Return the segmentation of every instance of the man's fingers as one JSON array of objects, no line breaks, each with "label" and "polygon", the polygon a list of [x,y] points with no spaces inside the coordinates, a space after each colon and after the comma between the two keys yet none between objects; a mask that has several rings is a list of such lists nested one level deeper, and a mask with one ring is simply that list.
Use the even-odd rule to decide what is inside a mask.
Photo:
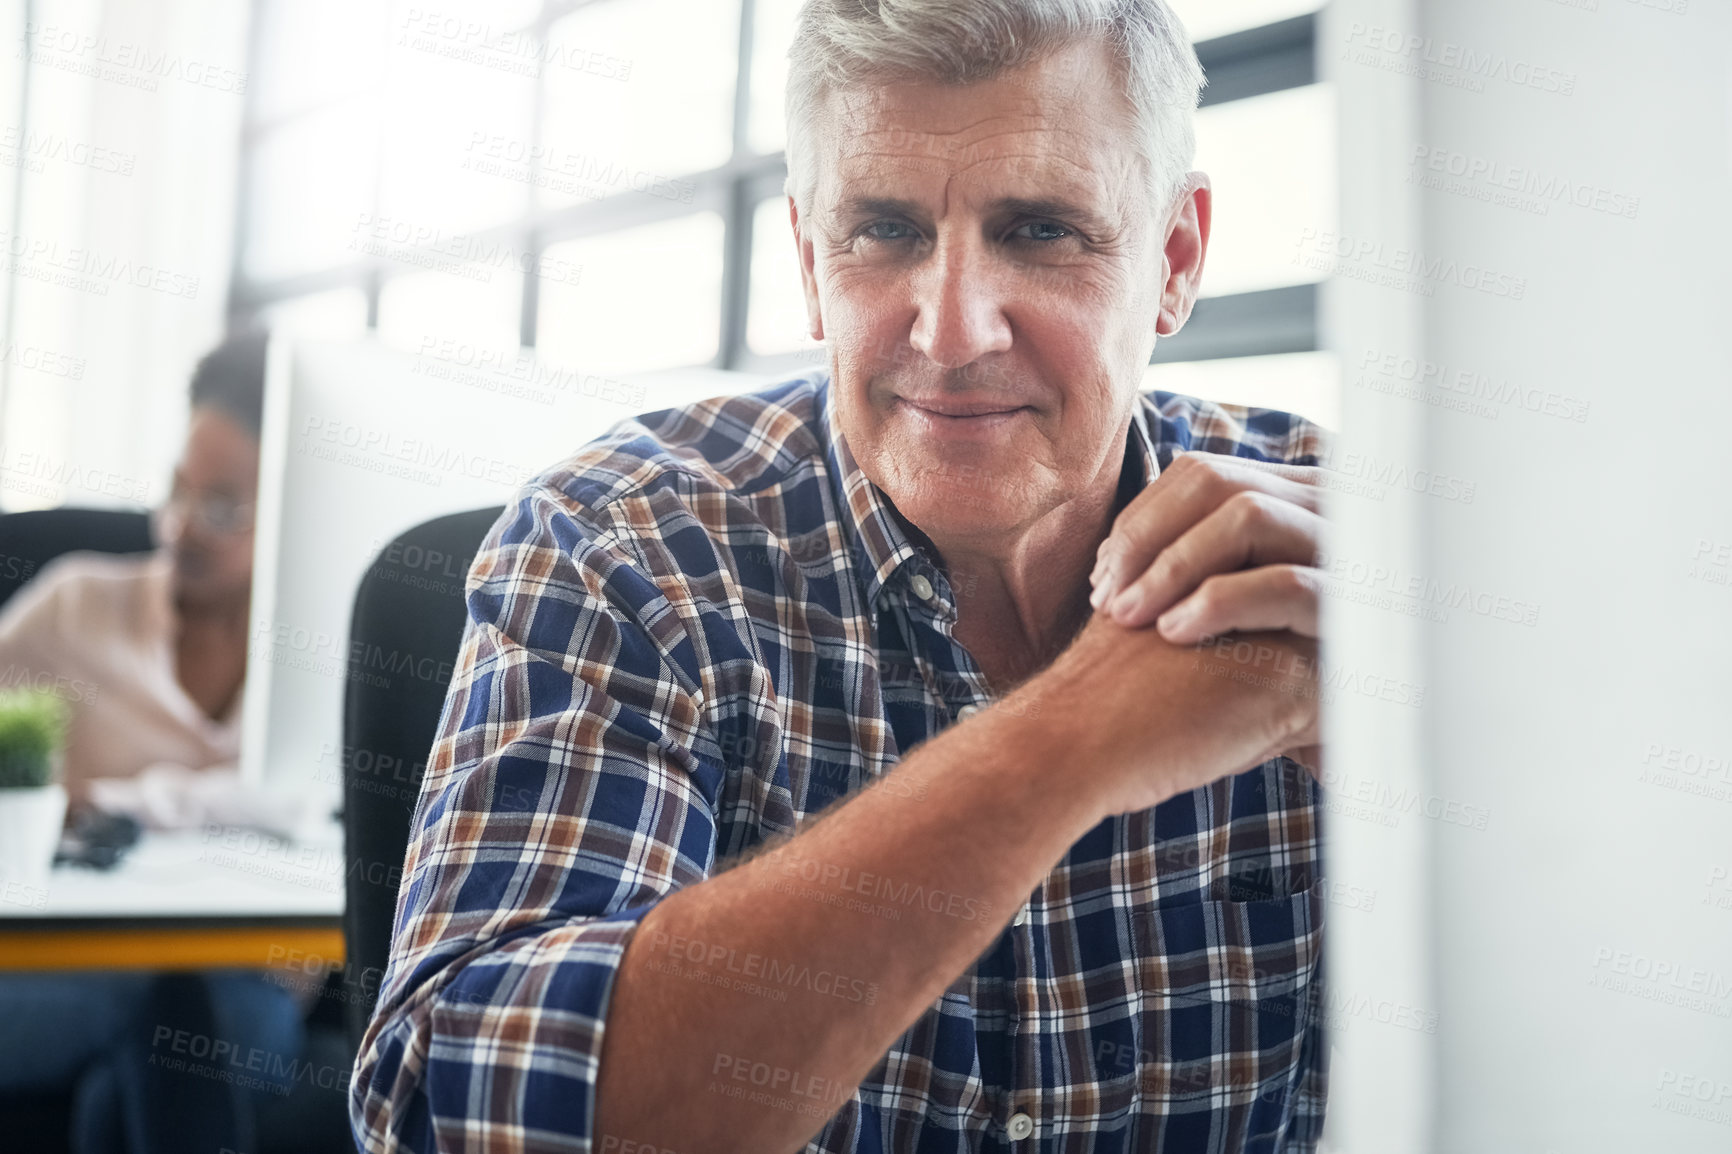
[{"label": "man's fingers", "polygon": [[1286,629],[1308,637],[1317,638],[1322,573],[1316,569],[1296,564],[1278,564],[1209,577],[1194,592],[1158,618],[1157,627],[1163,638],[1175,645],[1194,645],[1211,636],[1237,631]]},{"label": "man's fingers", "polygon": [[1097,562],[1090,579],[1096,594],[1091,600],[1096,608],[1146,570],[1156,557],[1182,534],[1239,491],[1253,490],[1277,497],[1316,513],[1321,511],[1321,493],[1317,486],[1323,470],[1313,467],[1277,465],[1214,454],[1193,452],[1180,455],[1121,511],[1110,532],[1097,551]]},{"label": "man's fingers", "polygon": [[1256,489],[1239,491],[1164,549],[1145,570],[1102,607],[1119,624],[1133,628],[1149,623],[1213,575],[1253,567],[1284,563],[1312,566],[1316,564],[1326,523],[1318,514]]}]

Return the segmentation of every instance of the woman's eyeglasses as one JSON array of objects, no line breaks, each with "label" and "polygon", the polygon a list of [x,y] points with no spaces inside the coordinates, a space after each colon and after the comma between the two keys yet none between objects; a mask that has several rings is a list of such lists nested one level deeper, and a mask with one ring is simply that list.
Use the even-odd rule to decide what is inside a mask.
[{"label": "woman's eyeglasses", "polygon": [[253,528],[254,504],[250,501],[241,501],[225,494],[193,492],[176,483],[165,503],[154,511],[160,540],[177,536],[181,528],[188,524],[213,535],[227,535],[243,533]]}]

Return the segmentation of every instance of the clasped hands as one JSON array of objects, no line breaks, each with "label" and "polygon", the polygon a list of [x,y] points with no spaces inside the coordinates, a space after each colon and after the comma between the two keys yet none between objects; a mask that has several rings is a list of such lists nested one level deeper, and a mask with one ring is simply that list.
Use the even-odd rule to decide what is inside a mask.
[{"label": "clasped hands", "polygon": [[[1234,631],[1285,630],[1314,639],[1319,635],[1319,605],[1324,583],[1319,567],[1326,525],[1320,511],[1321,468],[1267,463],[1213,453],[1182,453],[1121,511],[1097,552],[1091,603],[1098,613],[1127,628],[1152,626],[1171,644],[1188,647]],[[1322,768],[1319,745],[1283,751],[1315,774]]]}]

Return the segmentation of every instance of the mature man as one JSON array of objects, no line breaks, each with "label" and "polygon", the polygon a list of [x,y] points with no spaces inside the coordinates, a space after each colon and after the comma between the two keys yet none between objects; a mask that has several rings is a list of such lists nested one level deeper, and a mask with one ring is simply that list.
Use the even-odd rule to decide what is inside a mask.
[{"label": "mature man", "polygon": [[469,575],[470,624],[416,816],[391,968],[352,1083],[352,1118],[363,1149],[679,1151],[1262,1150],[1310,1148],[1321,1126],[1325,1052],[1317,1020],[1321,926],[1317,787],[1291,753],[1313,764],[1317,514],[1304,471],[1232,461],[1315,464],[1319,435],[1299,417],[1136,391],[1157,337],[1178,331],[1197,296],[1211,220],[1207,179],[1187,172],[1200,70],[1163,0],[813,0],[802,12],[789,77],[789,203],[813,335],[828,342],[831,366],[755,392],[628,420],[528,486],[493,531]]}]

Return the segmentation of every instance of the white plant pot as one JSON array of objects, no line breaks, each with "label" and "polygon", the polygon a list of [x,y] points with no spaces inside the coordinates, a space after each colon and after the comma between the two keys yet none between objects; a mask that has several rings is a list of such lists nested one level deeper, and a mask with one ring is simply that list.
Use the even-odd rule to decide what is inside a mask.
[{"label": "white plant pot", "polygon": [[58,783],[41,787],[0,789],[0,903],[39,905],[38,898],[45,898],[49,875],[64,823],[68,801],[65,789]]}]

